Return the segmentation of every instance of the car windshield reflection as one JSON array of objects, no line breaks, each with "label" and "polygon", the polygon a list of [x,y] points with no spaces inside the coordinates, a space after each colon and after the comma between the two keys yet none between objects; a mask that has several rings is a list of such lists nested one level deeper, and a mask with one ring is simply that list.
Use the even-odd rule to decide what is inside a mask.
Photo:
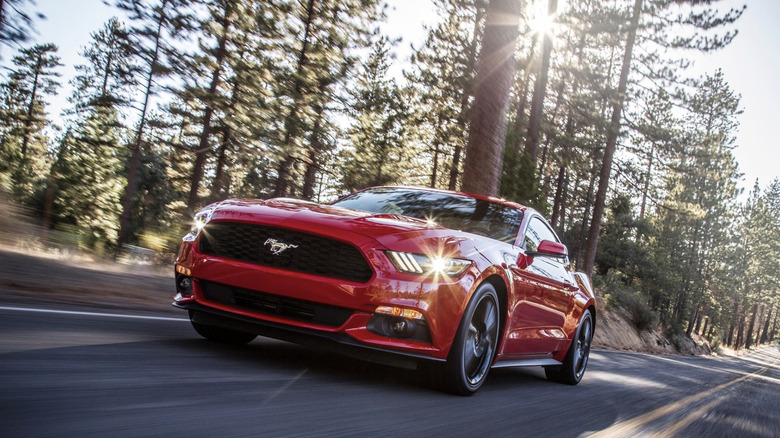
[{"label": "car windshield reflection", "polygon": [[405,215],[433,222],[444,227],[468,232],[510,243],[514,243],[522,218],[522,210],[510,206],[487,200],[474,198],[469,196],[432,191],[401,188],[380,188],[358,192],[337,201],[332,205],[376,213]]}]

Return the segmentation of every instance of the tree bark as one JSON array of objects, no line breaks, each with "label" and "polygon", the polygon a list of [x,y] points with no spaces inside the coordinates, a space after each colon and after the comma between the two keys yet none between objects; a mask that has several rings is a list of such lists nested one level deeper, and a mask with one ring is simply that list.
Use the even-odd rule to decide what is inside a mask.
[{"label": "tree bark", "polygon": [[766,317],[763,329],[761,334],[758,339],[758,343],[761,344],[767,343],[769,340],[769,332],[773,309],[772,307],[769,307],[768,314]]},{"label": "tree bark", "polygon": [[119,221],[119,228],[116,248],[115,253],[115,258],[121,251],[123,246],[127,239],[130,215],[132,207],[132,201],[134,196],[137,183],[137,175],[141,157],[140,153],[144,130],[146,122],[150,98],[152,94],[153,79],[159,56],[162,27],[165,20],[164,12],[167,0],[162,0],[157,27],[154,37],[154,50],[150,63],[145,87],[144,100],[141,111],[141,115],[132,148],[132,152],[128,166],[127,181],[122,200],[122,211]]},{"label": "tree bark", "polygon": [[24,126],[24,133],[21,150],[21,162],[19,172],[25,172],[24,168],[27,160],[27,150],[29,145],[33,120],[33,115],[40,75],[42,69],[43,55],[39,52],[37,55],[36,64],[34,72],[33,86],[30,97],[30,102],[27,108]]},{"label": "tree bark", "polygon": [[654,140],[651,144],[651,148],[649,156],[648,163],[646,170],[644,185],[642,192],[642,197],[640,209],[639,219],[643,219],[645,215],[646,207],[646,203],[648,195],[649,190],[650,180],[652,172],[656,144]]},{"label": "tree bark", "polygon": [[[188,198],[188,209],[193,211],[199,201],[199,197],[198,193],[201,181],[204,175],[204,168],[208,152],[210,148],[209,144],[209,140],[211,133],[211,120],[214,112],[214,108],[213,104],[207,104],[204,113],[202,121],[202,130],[194,163],[190,190]],[[215,58],[215,67],[212,73],[212,77],[208,92],[208,96],[214,96],[221,81],[221,74],[225,58],[227,55],[227,42],[230,24],[229,17],[231,11],[229,6],[225,8],[221,25],[223,33],[219,38],[217,50]]]},{"label": "tree bark", "polygon": [[745,345],[746,349],[752,348],[753,342],[754,329],[756,322],[759,307],[758,304],[754,304],[751,313],[752,313],[748,327],[748,329],[745,341]]},{"label": "tree bark", "polygon": [[47,186],[44,203],[41,230],[41,239],[44,243],[47,241],[49,229],[51,225],[51,218],[55,196],[57,189],[57,182],[59,169],[64,159],[67,146],[67,140],[70,134],[70,129],[64,135],[59,148],[56,159],[52,165],[47,182]]},{"label": "tree bark", "polygon": [[485,32],[478,62],[475,88],[475,97],[470,116],[471,123],[464,165],[462,189],[467,192],[483,195],[498,196],[506,131],[506,111],[515,70],[514,54],[518,33],[521,5],[519,0],[491,0],[487,7]]},{"label": "tree bark", "polygon": [[632,17],[625,49],[618,87],[618,95],[613,104],[611,121],[607,134],[607,138],[593,213],[585,251],[584,270],[588,275],[592,274],[595,262],[596,252],[602,220],[605,208],[606,198],[611,171],[613,157],[615,152],[620,129],[623,105],[628,83],[628,77],[631,65],[633,49],[644,0],[635,0]]},{"label": "tree bark", "polygon": [[[477,51],[481,35],[482,23],[485,11],[479,4],[477,7],[476,16],[469,49],[469,55],[465,70],[468,75],[473,75],[477,58]],[[460,173],[460,165],[462,154],[462,146],[459,142],[455,147],[450,171],[448,187],[449,190],[457,190],[457,184]],[[460,107],[457,122],[460,127],[465,130],[468,122],[469,102],[470,97],[473,93],[473,85],[464,89],[461,95]]]},{"label": "tree bark", "polygon": [[[535,81],[530,114],[528,130],[526,141],[526,151],[530,157],[534,166],[536,166],[541,129],[544,101],[545,97],[550,59],[552,48],[552,35],[545,33],[543,37],[542,53],[539,74]],[[557,0],[548,0],[548,9],[547,14],[550,16],[557,14]]]},{"label": "tree bark", "polygon": [[304,22],[304,33],[301,44],[301,50],[298,57],[294,79],[294,100],[285,124],[285,136],[283,144],[283,148],[287,148],[288,150],[283,160],[281,160],[277,169],[277,179],[273,194],[274,197],[288,196],[289,177],[290,173],[289,169],[295,161],[295,158],[291,149],[291,143],[297,139],[298,135],[298,121],[295,120],[301,103],[302,95],[304,90],[303,73],[308,63],[309,49],[313,23],[316,16],[315,6],[316,0],[308,0]]},{"label": "tree bark", "polygon": [[218,149],[216,166],[214,180],[209,198],[210,202],[216,202],[225,198],[228,196],[230,183],[229,181],[229,177],[226,173],[227,161],[227,153],[231,143],[232,131],[229,126],[223,126],[221,130],[222,132],[222,140]]},{"label": "tree bark", "polygon": [[307,200],[312,200],[314,196],[314,189],[316,181],[316,172],[320,167],[319,162],[322,150],[324,149],[321,137],[322,133],[321,124],[324,117],[324,105],[317,108],[317,117],[311,135],[308,159],[305,166],[304,179],[302,190],[302,197]]}]

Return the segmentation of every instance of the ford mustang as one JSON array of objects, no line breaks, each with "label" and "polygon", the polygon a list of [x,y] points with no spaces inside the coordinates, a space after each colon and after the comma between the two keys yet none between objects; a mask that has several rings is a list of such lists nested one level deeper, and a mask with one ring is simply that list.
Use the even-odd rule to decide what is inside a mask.
[{"label": "ford mustang", "polygon": [[208,206],[196,214],[192,230],[183,238],[176,262],[176,307],[187,310],[195,331],[209,340],[237,344],[249,343],[258,335],[329,348],[394,365],[417,367],[441,390],[469,396],[481,388],[491,367],[542,366],[548,379],[572,385],[579,383],[586,369],[596,318],[595,298],[587,275],[570,270],[567,251],[545,219],[531,208],[498,199],[449,191],[404,187],[379,187],[356,192],[327,205],[286,198],[264,200],[227,200]]}]

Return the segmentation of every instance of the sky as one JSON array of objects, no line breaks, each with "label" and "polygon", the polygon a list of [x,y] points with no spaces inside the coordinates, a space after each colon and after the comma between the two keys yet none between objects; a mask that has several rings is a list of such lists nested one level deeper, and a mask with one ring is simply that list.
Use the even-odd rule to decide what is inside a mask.
[{"label": "sky", "polygon": [[[711,73],[720,68],[733,90],[742,96],[741,104],[744,112],[739,118],[740,129],[737,135],[737,149],[733,152],[745,176],[740,186],[750,191],[757,178],[763,188],[780,176],[780,89],[780,28],[777,24],[780,19],[780,0],[721,0],[718,4],[722,8],[739,6],[746,3],[748,8],[738,23],[739,34],[733,42],[723,50],[698,58],[693,68],[697,74]],[[116,9],[105,5],[101,0],[36,0],[37,6],[34,10],[42,13],[48,18],[37,23],[36,43],[53,42],[59,46],[59,53],[65,66],[61,70],[64,87],[59,96],[49,102],[55,110],[50,113],[54,116],[67,105],[66,98],[71,92],[66,81],[75,74],[73,66],[82,62],[78,52],[88,43],[91,33],[97,31],[112,16],[117,14]],[[408,60],[410,43],[419,46],[425,39],[424,24],[430,25],[436,23],[436,14],[430,0],[390,0],[391,5],[387,24],[382,25],[384,32],[403,39],[397,48],[398,60],[402,62]],[[6,65],[11,56],[9,48],[3,48],[1,64]],[[401,69],[401,62],[395,68]]]}]

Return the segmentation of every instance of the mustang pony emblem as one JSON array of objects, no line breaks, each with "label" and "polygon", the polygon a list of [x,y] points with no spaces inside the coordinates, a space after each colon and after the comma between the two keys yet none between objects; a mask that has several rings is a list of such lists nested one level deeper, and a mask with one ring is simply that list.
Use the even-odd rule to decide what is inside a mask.
[{"label": "mustang pony emblem", "polygon": [[268,238],[265,242],[263,246],[271,244],[270,250],[274,255],[278,255],[284,251],[291,248],[297,248],[298,246],[277,241],[277,240],[272,238]]}]

